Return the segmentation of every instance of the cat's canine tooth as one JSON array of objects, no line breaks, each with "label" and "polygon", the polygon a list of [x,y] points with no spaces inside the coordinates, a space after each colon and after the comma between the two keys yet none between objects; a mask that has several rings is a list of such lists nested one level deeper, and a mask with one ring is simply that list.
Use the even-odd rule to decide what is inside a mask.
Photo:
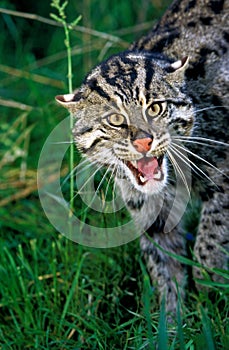
[{"label": "cat's canine tooth", "polygon": [[137,169],[137,161],[133,160],[132,162],[131,160],[132,165]]},{"label": "cat's canine tooth", "polygon": [[161,177],[161,172],[159,169],[158,172],[154,175],[154,179],[159,180]]},{"label": "cat's canine tooth", "polygon": [[146,182],[146,179],[144,177],[140,176],[140,179],[142,183]]}]

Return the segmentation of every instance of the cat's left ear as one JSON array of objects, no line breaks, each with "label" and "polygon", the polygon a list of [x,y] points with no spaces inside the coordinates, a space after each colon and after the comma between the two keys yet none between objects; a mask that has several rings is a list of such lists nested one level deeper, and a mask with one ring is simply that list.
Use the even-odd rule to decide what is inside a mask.
[{"label": "cat's left ear", "polygon": [[171,73],[171,77],[178,82],[183,81],[184,77],[185,70],[186,70],[188,66],[189,59],[188,55],[180,60],[173,62],[168,68],[168,72]]}]

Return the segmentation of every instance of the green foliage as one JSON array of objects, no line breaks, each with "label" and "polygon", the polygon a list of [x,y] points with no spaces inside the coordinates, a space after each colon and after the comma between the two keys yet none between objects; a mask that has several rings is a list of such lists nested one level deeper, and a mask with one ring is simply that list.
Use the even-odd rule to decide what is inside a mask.
[{"label": "green foliage", "polygon": [[[185,304],[181,304],[182,316],[179,312],[175,324],[166,324],[165,310],[159,307],[156,291],[152,289],[147,272],[140,256],[138,241],[113,249],[93,249],[77,245],[55,231],[44,215],[37,193],[36,174],[38,158],[44,142],[51,131],[67,114],[64,110],[56,106],[54,96],[69,91],[69,78],[77,88],[90,68],[109,55],[128,47],[129,43],[152,26],[154,20],[158,18],[169,1],[165,2],[145,0],[141,2],[94,0],[61,2],[57,0],[49,1],[0,1],[0,77],[1,81],[0,94],[1,121],[0,130],[0,314],[0,348],[4,350],[13,349],[138,349],[229,349],[228,289],[207,279],[201,283],[210,287],[210,294],[189,292]],[[62,182],[68,171],[69,159],[63,163]],[[73,78],[69,72],[69,51],[71,50]],[[93,223],[99,220],[92,211],[89,215]],[[49,15],[52,10],[58,10],[58,14],[51,20]],[[179,261],[194,265],[191,261],[176,257]],[[68,30],[69,40],[66,52],[66,30]],[[76,25],[81,14],[81,26]],[[218,271],[222,275],[226,276],[228,272]],[[76,162],[79,156],[75,150]],[[140,29],[143,22],[145,30]],[[82,207],[82,216],[86,208]],[[29,13],[36,14],[30,18]]]}]

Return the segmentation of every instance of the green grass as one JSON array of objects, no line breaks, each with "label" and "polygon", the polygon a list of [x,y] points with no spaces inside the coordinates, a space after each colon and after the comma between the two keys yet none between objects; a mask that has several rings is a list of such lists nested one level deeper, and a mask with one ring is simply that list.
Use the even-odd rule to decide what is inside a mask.
[{"label": "green grass", "polygon": [[[165,323],[166,315],[163,307],[159,308],[156,290],[152,289],[140,252],[138,240],[117,248],[101,249],[83,247],[68,240],[51,226],[42,209],[37,192],[36,177],[37,164],[44,141],[51,131],[66,116],[66,112],[55,104],[54,95],[68,92],[67,75],[67,55],[64,43],[64,31],[59,27],[27,18],[25,14],[20,17],[0,12],[1,19],[0,24],[0,107],[1,113],[0,136],[0,349],[116,349],[178,349],[195,350],[229,349],[228,288],[205,281],[212,293],[198,292],[189,287],[185,304],[181,303],[182,315],[178,314],[176,323],[167,327]],[[163,10],[160,1],[148,1],[132,3],[122,0],[118,2],[91,0],[80,2],[70,0],[67,9],[67,19],[69,23],[79,15],[83,16],[79,25],[97,30],[93,32],[80,29],[71,32],[72,57],[74,74],[73,81],[74,86],[79,86],[84,76],[92,66],[111,54],[127,48],[129,43],[144,32],[137,26],[145,22],[150,29],[148,22],[156,19]],[[48,1],[34,2],[5,1],[0,1],[0,8],[36,14],[50,20],[49,14],[53,11]],[[62,181],[68,172],[68,158],[63,165]],[[96,213],[89,211],[90,221],[98,221]],[[188,227],[194,232],[195,214],[193,220],[188,220]],[[75,160],[79,157],[75,150]]]}]

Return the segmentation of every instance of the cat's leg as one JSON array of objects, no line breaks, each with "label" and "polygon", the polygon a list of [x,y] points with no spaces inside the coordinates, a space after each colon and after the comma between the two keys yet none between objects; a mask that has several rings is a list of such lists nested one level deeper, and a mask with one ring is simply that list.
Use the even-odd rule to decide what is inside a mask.
[{"label": "cat's leg", "polygon": [[[178,293],[178,288],[182,299],[184,296],[184,290],[186,270],[185,266],[177,260],[171,257],[153,244],[144,234],[141,238],[141,247],[153,285],[154,285],[158,288],[160,302],[165,297],[166,305],[166,311],[174,315],[177,309]],[[148,231],[152,239],[165,250],[179,255],[185,255],[185,245],[183,236],[175,229],[169,233],[157,232],[156,228],[157,224],[156,222]]]},{"label": "cat's leg", "polygon": [[[204,203],[199,229],[194,249],[194,253],[198,262],[207,267],[213,268],[226,269],[228,268],[228,255],[226,252],[229,247],[229,195],[224,192],[227,188],[223,188],[223,193],[214,193],[213,197],[209,201]],[[203,278],[202,271],[198,268],[194,268],[194,277],[199,279]],[[223,281],[223,278],[218,275],[208,271],[209,275],[211,276],[213,281]],[[196,286],[201,290],[201,284]],[[229,180],[224,179],[224,183]]]}]

